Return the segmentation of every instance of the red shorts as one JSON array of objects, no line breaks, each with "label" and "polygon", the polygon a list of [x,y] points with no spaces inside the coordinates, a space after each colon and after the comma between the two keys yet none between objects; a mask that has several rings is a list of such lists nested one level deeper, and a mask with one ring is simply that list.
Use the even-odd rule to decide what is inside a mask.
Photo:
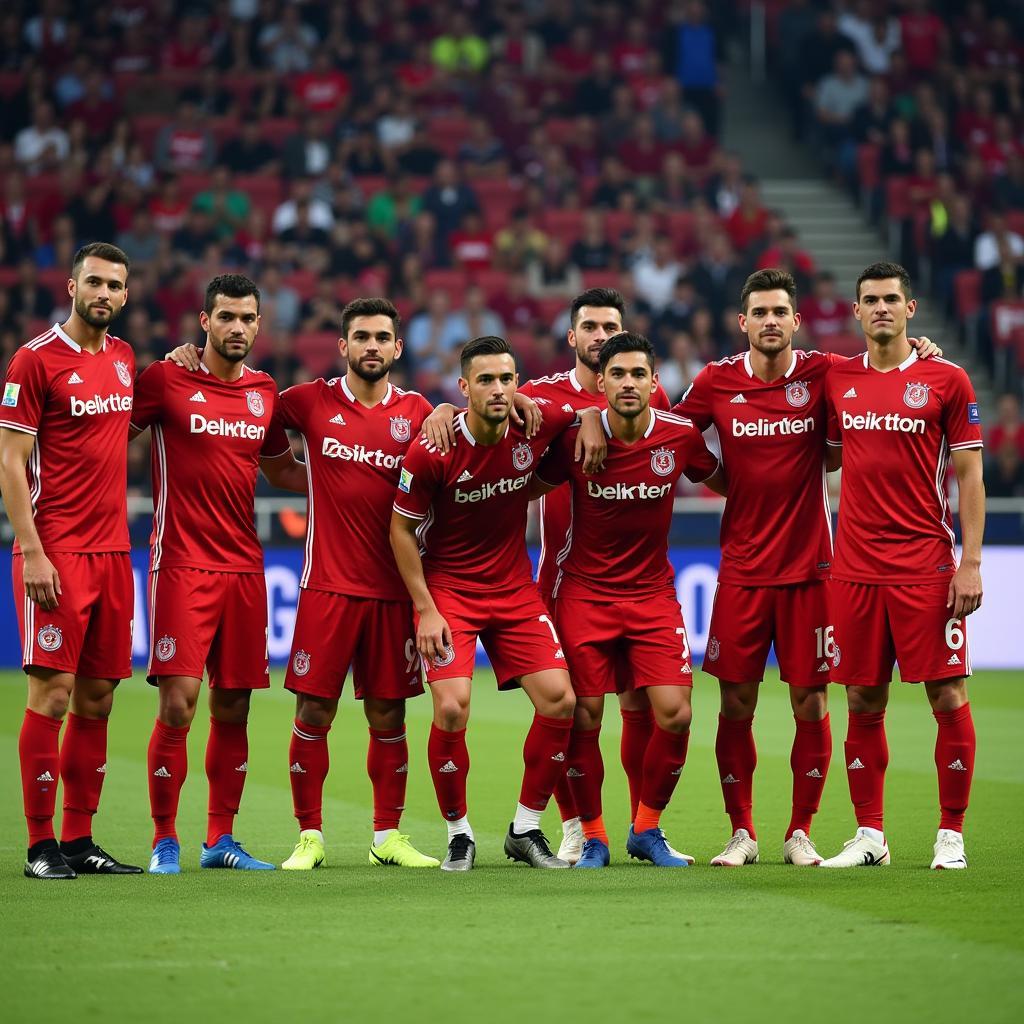
[{"label": "red shorts", "polygon": [[291,691],[332,700],[340,698],[350,665],[353,669],[355,697],[399,700],[423,694],[419,654],[416,648],[411,602],[357,598],[311,589],[302,589],[299,596],[291,655],[284,686]]},{"label": "red shorts", "polygon": [[165,567],[150,573],[150,654],[147,680],[155,684],[160,677],[184,676],[202,679],[205,666],[211,687],[221,689],[261,689],[269,686],[269,663],[267,647],[267,593],[264,573],[218,572],[182,567]]},{"label": "red shorts", "polygon": [[425,666],[428,683],[451,678],[472,678],[478,637],[488,655],[500,689],[515,688],[520,677],[549,669],[567,670],[564,654],[554,624],[532,582],[515,589],[491,593],[468,594],[432,587],[432,594],[439,612],[447,621],[452,634],[452,647],[442,659],[428,661]]},{"label": "red shorts", "polygon": [[913,585],[864,584],[833,580],[830,585],[837,655],[833,678],[844,685],[880,685],[891,681],[894,663],[898,661],[901,680],[905,682],[935,681],[970,676],[971,668],[965,620],[952,617],[947,606],[948,582]]},{"label": "red shorts", "polygon": [[762,681],[770,647],[774,644],[782,680],[791,686],[816,687],[829,684],[833,650],[827,586],[822,580],[792,585],[749,587],[720,582],[717,587],[702,670],[724,681],[735,683],[755,683]]},{"label": "red shorts", "polygon": [[556,625],[563,640],[574,692],[582,698],[659,685],[692,686],[692,672],[689,648],[681,610],[674,592],[650,598],[612,602],[600,602],[571,597],[559,597],[556,603]]},{"label": "red shorts", "polygon": [[19,554],[13,555],[12,574],[24,669],[32,666],[73,673],[86,678],[123,679],[131,675],[132,636],[134,609],[134,583],[130,558],[127,553],[84,554],[52,553],[47,556],[57,571],[62,591],[57,609],[45,611],[26,596],[23,580],[24,558]]}]

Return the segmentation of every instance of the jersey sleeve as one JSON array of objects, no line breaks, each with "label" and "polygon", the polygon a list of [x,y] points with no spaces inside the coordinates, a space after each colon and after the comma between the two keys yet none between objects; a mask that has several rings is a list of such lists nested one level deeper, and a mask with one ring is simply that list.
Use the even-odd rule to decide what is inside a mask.
[{"label": "jersey sleeve", "polygon": [[983,447],[982,428],[978,402],[969,378],[962,368],[957,367],[951,378],[948,390],[944,397],[942,418],[943,428],[950,450],[962,450]]},{"label": "jersey sleeve", "polygon": [[562,433],[548,450],[542,459],[535,473],[536,478],[546,485],[559,486],[571,478],[571,468],[573,461],[576,433],[576,429],[571,429]]},{"label": "jersey sleeve", "polygon": [[712,396],[711,367],[707,366],[699,372],[680,400],[670,411],[674,414],[684,416],[690,419],[702,433],[713,424],[712,409]]},{"label": "jersey sleeve", "polygon": [[284,454],[290,450],[290,443],[287,437],[282,420],[282,416],[280,396],[274,395],[272,399],[273,411],[265,440],[259,455],[264,458],[273,458]]},{"label": "jersey sleeve", "polygon": [[660,385],[651,393],[650,405],[652,409],[664,411],[669,411],[670,407],[668,396],[664,388]]},{"label": "jersey sleeve", "polygon": [[414,438],[418,434],[424,421],[434,410],[432,404],[423,396],[417,393],[417,400],[414,413],[412,417],[412,433]]},{"label": "jersey sleeve", "polygon": [[695,425],[686,429],[684,439],[682,472],[692,483],[702,483],[711,477],[719,467],[719,460],[708,448],[698,427]]},{"label": "jersey sleeve", "polygon": [[443,477],[443,464],[437,453],[437,449],[424,438],[420,438],[409,450],[403,462],[393,508],[402,515],[412,519],[420,520],[425,518]]},{"label": "jersey sleeve", "polygon": [[304,426],[309,405],[309,386],[300,384],[289,388],[278,395],[275,407],[275,413],[278,417],[281,427],[301,431]]},{"label": "jersey sleeve", "polygon": [[826,407],[826,444],[835,447],[841,447],[843,443],[840,427],[831,389],[826,387],[825,397]]},{"label": "jersey sleeve", "polygon": [[0,426],[34,435],[38,432],[42,417],[49,385],[45,367],[41,358],[34,350],[23,347],[17,350],[9,363],[5,380],[3,396],[0,406]]},{"label": "jersey sleeve", "polygon": [[147,366],[135,381],[131,419],[131,426],[138,431],[144,430],[152,424],[159,421],[166,390],[166,365],[162,359]]}]

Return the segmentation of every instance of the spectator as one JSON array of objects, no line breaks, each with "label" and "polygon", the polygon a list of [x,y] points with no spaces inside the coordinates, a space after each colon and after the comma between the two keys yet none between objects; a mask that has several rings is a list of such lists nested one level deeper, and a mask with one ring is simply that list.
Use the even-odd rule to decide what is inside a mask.
[{"label": "spectator", "polygon": [[35,174],[54,167],[69,155],[70,147],[68,133],[56,124],[53,105],[48,102],[39,102],[34,109],[31,124],[17,133],[14,142],[14,154],[17,161],[28,173]]},{"label": "spectator", "polygon": [[244,119],[241,126],[240,135],[230,140],[223,146],[218,161],[235,174],[258,174],[269,175],[274,173],[277,167],[279,155],[273,145],[260,136],[260,123],[254,119]]},{"label": "spectator", "polygon": [[446,242],[453,231],[458,228],[467,212],[472,211],[479,211],[479,203],[473,190],[460,179],[458,168],[453,161],[445,159],[438,164],[434,177],[434,182],[422,196],[423,209],[433,214],[436,221],[438,236],[442,243]]},{"label": "spectator", "polygon": [[431,59],[437,68],[449,74],[477,74],[486,67],[489,57],[489,48],[487,42],[473,31],[472,26],[466,13],[460,10],[454,13],[447,29],[435,38],[431,47]]},{"label": "spectator", "polygon": [[870,75],[884,75],[889,71],[892,55],[899,49],[901,41],[899,23],[895,18],[876,14],[873,0],[858,0],[853,10],[848,10],[839,16],[837,24],[840,32],[852,41],[862,67]]},{"label": "spectator", "polygon": [[816,268],[813,259],[808,252],[800,247],[796,230],[788,226],[783,227],[777,241],[763,250],[757,260],[756,269],[776,267],[788,270],[795,278],[799,290],[810,284],[810,279],[815,273]]},{"label": "spectator", "polygon": [[1024,210],[1024,156],[1017,153],[1011,153],[1008,157],[1005,172],[994,184],[994,200],[999,207],[1005,210]]},{"label": "spectator", "polygon": [[607,156],[602,163],[600,175],[590,201],[592,206],[614,209],[633,208],[636,204],[636,187],[618,156]]},{"label": "spectator", "polygon": [[153,262],[157,257],[162,246],[162,236],[155,228],[151,214],[145,207],[141,207],[134,212],[130,229],[120,232],[116,239],[117,246],[123,250],[133,264]]},{"label": "spectator", "polygon": [[711,312],[713,319],[718,321],[726,307],[732,304],[740,293],[746,276],[746,267],[741,265],[727,235],[721,231],[713,235],[691,270],[690,276],[697,293]]},{"label": "spectator", "polygon": [[632,275],[637,295],[645,301],[656,315],[663,311],[671,300],[677,280],[682,274],[684,269],[675,256],[672,240],[666,235],[659,235],[655,241],[653,254],[639,258],[633,266]]},{"label": "spectator", "polygon": [[606,234],[603,213],[596,209],[589,209],[584,213],[581,237],[574,242],[569,253],[570,261],[584,272],[591,270],[605,270],[611,268],[615,262],[615,251]]},{"label": "spectator", "polygon": [[687,0],[681,21],[676,30],[676,43],[675,66],[678,79],[683,88],[687,102],[699,111],[708,133],[713,136],[718,136],[719,98],[718,43],[714,28],[710,23],[706,5],[700,0]]},{"label": "spectator", "polygon": [[483,336],[502,336],[505,332],[505,327],[499,315],[487,306],[485,292],[477,285],[470,285],[464,292],[462,308],[452,314],[450,329],[464,341]]},{"label": "spectator", "polygon": [[40,320],[49,318],[55,307],[54,294],[38,281],[38,272],[34,260],[27,258],[20,261],[18,265],[18,279],[9,291],[11,315],[16,318],[31,320]]},{"label": "spectator", "polygon": [[214,169],[209,188],[199,193],[194,199],[192,205],[194,209],[202,211],[209,216],[216,236],[224,241],[233,239],[246,222],[251,212],[251,204],[248,196],[243,192],[232,187],[230,171],[225,167],[219,166]]},{"label": "spectator", "polygon": [[[606,51],[598,51],[594,55],[590,72],[575,85],[573,109],[580,113],[598,118],[602,118],[611,112],[615,90],[618,80],[614,71],[612,58]],[[628,90],[623,94],[628,98]]]},{"label": "spectator", "polygon": [[282,153],[283,168],[285,176],[290,178],[317,177],[324,175],[328,169],[332,157],[333,141],[329,123],[324,115],[309,115],[303,119],[297,132],[285,140]]},{"label": "spectator", "polygon": [[375,176],[382,176],[391,169],[391,157],[383,152],[373,129],[369,126],[364,126],[353,136],[344,141],[338,148],[339,160],[346,168],[348,173],[356,177]]},{"label": "spectator", "polygon": [[385,239],[394,239],[397,235],[400,224],[410,222],[422,207],[421,199],[415,192],[409,175],[399,171],[390,175],[384,188],[374,193],[370,198],[366,208],[366,218],[368,225]]},{"label": "spectator", "polygon": [[1024,460],[1019,449],[1011,440],[1007,439],[989,456],[985,466],[985,487],[987,498],[999,498],[1024,497]]},{"label": "spectator", "polygon": [[459,324],[451,310],[450,297],[446,291],[437,289],[429,295],[427,308],[411,317],[405,333],[406,346],[419,380],[419,374],[426,374],[430,378],[442,375],[451,361],[452,351],[469,339],[458,334]]},{"label": "spectator", "polygon": [[695,354],[692,338],[685,330],[674,332],[668,346],[668,357],[659,363],[659,386],[671,404],[678,402],[695,377],[705,367],[705,362]]},{"label": "spectator", "polygon": [[1012,393],[1006,393],[998,397],[996,404],[996,422],[989,430],[986,445],[992,451],[998,451],[1003,445],[1008,443],[1016,447],[1019,454],[1024,458],[1024,420],[1021,415],[1021,401],[1019,396]]},{"label": "spectator", "polygon": [[767,231],[768,212],[761,202],[760,188],[756,179],[748,175],[744,179],[740,194],[740,202],[725,222],[725,228],[736,251],[740,253],[748,253],[764,239]]},{"label": "spectator", "polygon": [[814,106],[819,132],[830,150],[836,150],[855,139],[853,118],[856,111],[868,98],[868,80],[858,71],[855,56],[847,50],[840,50],[835,56],[833,72],[822,79],[815,89]]},{"label": "spectator", "polygon": [[337,331],[340,335],[342,327],[342,305],[338,300],[335,283],[328,276],[318,280],[315,293],[303,303],[300,314],[302,332]]},{"label": "spectator", "polygon": [[353,90],[348,76],[334,66],[328,51],[322,47],[314,53],[310,69],[293,77],[290,87],[301,104],[304,111],[311,114],[340,114]]},{"label": "spectator", "polygon": [[482,215],[476,210],[470,210],[466,214],[459,228],[452,233],[449,239],[449,244],[454,264],[471,272],[492,267],[494,246],[492,233],[486,228]]},{"label": "spectator", "polygon": [[507,175],[508,163],[504,146],[492,129],[487,119],[479,115],[471,119],[468,138],[459,146],[458,159],[463,168],[469,176],[491,177]]},{"label": "spectator", "polygon": [[999,300],[1015,300],[1021,298],[1024,293],[1024,259],[1019,246],[1015,246],[1010,239],[1021,237],[1008,232],[1004,232],[996,236],[997,262],[983,271],[981,286],[981,299],[986,305]]},{"label": "spectator", "polygon": [[443,156],[431,140],[428,127],[423,123],[418,122],[411,140],[398,157],[398,163],[401,170],[413,176],[422,177],[433,176]]},{"label": "spectator", "polygon": [[526,274],[520,271],[514,271],[507,276],[505,287],[490,297],[489,305],[505,325],[509,331],[521,331],[529,329],[541,320],[541,306],[528,292],[528,282]]},{"label": "spectator", "polygon": [[263,268],[260,278],[261,304],[261,313],[263,320],[272,336],[282,332],[294,332],[299,326],[301,310],[301,300],[297,291],[285,283],[277,266],[271,264]]},{"label": "spectator", "polygon": [[998,266],[1006,259],[1020,260],[1024,253],[1024,238],[1007,227],[1005,217],[1000,213],[994,211],[989,214],[987,230],[980,234],[975,242],[974,263],[977,270],[987,271]]},{"label": "spectator", "polygon": [[[291,337],[289,333],[281,331],[276,332],[270,329],[269,353],[258,362],[257,367],[260,371],[267,373],[274,379],[280,391],[293,384],[299,382],[298,376],[303,370],[303,363],[294,353]],[[261,331],[260,338],[265,337]]]},{"label": "spectator", "polygon": [[911,73],[920,78],[926,79],[933,75],[936,70],[940,60],[948,49],[949,38],[946,26],[939,15],[932,12],[930,0],[909,0],[908,9],[900,17],[900,34],[902,49]]},{"label": "spectator", "polygon": [[830,348],[830,340],[835,337],[852,334],[855,326],[852,315],[852,303],[838,295],[835,277],[831,272],[823,271],[815,276],[811,295],[799,301],[799,311],[802,317],[802,329],[797,339],[803,347],[819,346],[826,350]]},{"label": "spectator", "polygon": [[532,224],[527,210],[521,207],[513,210],[509,224],[498,231],[495,239],[496,249],[496,261],[502,268],[512,271],[523,271],[531,264],[540,260],[547,244],[547,235]]},{"label": "spectator", "polygon": [[158,170],[165,172],[195,172],[208,170],[214,164],[215,146],[212,135],[200,120],[198,108],[192,100],[186,99],[178,104],[176,117],[161,129],[156,141],[154,163]]},{"label": "spectator", "polygon": [[277,207],[272,217],[271,230],[276,235],[280,235],[296,225],[299,219],[299,204],[308,204],[308,217],[310,226],[329,232],[335,220],[329,204],[322,199],[313,196],[312,182],[307,179],[300,179],[293,182],[290,197]]},{"label": "spectator", "polygon": [[170,71],[198,71],[212,62],[213,54],[206,17],[195,10],[187,11],[177,21],[177,31],[174,36],[164,47],[161,62],[164,69]]},{"label": "spectator", "polygon": [[579,268],[570,262],[564,243],[558,238],[549,238],[540,260],[530,263],[526,269],[530,295],[536,298],[568,298],[583,291],[583,279]]},{"label": "spectator", "polygon": [[401,91],[392,99],[389,90],[382,114],[378,117],[376,125],[377,139],[383,151],[388,154],[398,154],[411,144],[416,134],[418,119],[409,94]]},{"label": "spectator", "polygon": [[218,237],[209,214],[201,209],[194,206],[186,213],[185,223],[172,235],[172,246],[175,251],[185,255],[190,261],[199,261],[206,251],[208,246],[216,242]]},{"label": "spectator", "polygon": [[258,43],[268,67],[281,75],[307,72],[313,65],[313,54],[319,42],[319,36],[312,26],[302,20],[301,9],[297,4],[284,4],[278,21],[266,24],[258,35]]}]

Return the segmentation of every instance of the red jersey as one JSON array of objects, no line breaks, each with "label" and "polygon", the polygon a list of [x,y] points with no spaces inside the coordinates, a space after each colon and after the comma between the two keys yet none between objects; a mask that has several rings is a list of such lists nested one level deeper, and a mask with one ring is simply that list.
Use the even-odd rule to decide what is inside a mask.
[{"label": "red jersey", "polygon": [[308,508],[304,566],[299,585],[304,588],[384,601],[407,601],[408,593],[397,570],[389,540],[391,508],[404,458],[432,406],[422,395],[389,386],[382,401],[369,409],[357,400],[344,377],[327,381],[320,379],[289,388],[280,395],[282,424],[301,433],[308,476]]},{"label": "red jersey", "polygon": [[794,350],[791,366],[780,379],[767,384],[754,375],[748,352],[707,365],[672,411],[691,419],[703,431],[713,424],[718,432],[727,481],[727,501],[722,521],[719,581],[749,586],[783,585],[827,578],[832,562],[831,519],[824,466],[826,432],[825,379],[836,356],[814,351]]},{"label": "red jersey", "polygon": [[[569,487],[559,487],[540,499],[541,525],[541,548],[537,579],[538,586],[545,597],[551,594],[557,574],[556,556],[565,546],[568,537],[571,519],[571,498]],[[519,388],[520,392],[536,400],[543,399],[568,411],[578,412],[589,407],[607,408],[605,394],[592,395],[579,383],[575,368],[565,372],[529,381]],[[660,388],[651,395],[651,407],[663,410],[669,409],[669,402],[664,391]]]},{"label": "red jersey", "polygon": [[983,447],[979,408],[966,371],[944,359],[919,360],[915,350],[898,368],[884,373],[869,365],[867,352],[834,366],[826,383],[829,418],[828,444],[843,446],[842,493],[833,576],[837,579],[865,583],[909,584],[940,581],[951,576],[956,568],[952,519],[943,483],[952,450]]},{"label": "red jersey", "polygon": [[427,584],[477,592],[518,587],[531,582],[531,566],[525,544],[529,483],[538,462],[553,440],[577,418],[574,408],[549,405],[542,398],[543,422],[538,434],[528,440],[523,430],[510,422],[502,438],[493,445],[478,444],[468,429],[465,412],[455,419],[455,443],[446,456],[424,438],[409,451],[393,507],[404,516],[423,521],[417,531]]},{"label": "red jersey", "polygon": [[137,430],[152,428],[151,463],[154,505],[154,523],[151,538],[151,571],[174,566],[220,572],[263,572],[263,553],[254,525],[254,497],[260,457],[276,457],[290,449],[288,440],[276,417],[277,391],[271,376],[244,366],[240,378],[229,383],[218,378],[202,364],[199,372],[190,372],[168,361],[157,361],[139,374],[131,423]]},{"label": "red jersey", "polygon": [[100,351],[94,354],[84,350],[56,325],[17,350],[9,363],[0,410],[0,426],[36,436],[36,442],[26,467],[35,523],[44,551],[83,554],[130,551],[127,517],[127,439],[132,408],[135,355],[129,344],[108,334]]},{"label": "red jersey", "polygon": [[568,480],[571,499],[571,534],[559,557],[553,596],[610,601],[636,598],[673,589],[673,572],[667,552],[676,482],[683,473],[696,484],[709,478],[718,468],[718,459],[707,449],[700,431],[689,419],[652,409],[649,427],[641,439],[629,445],[612,436],[606,409],[601,417],[609,443],[604,469],[596,475],[584,475],[581,464],[573,459],[577,430],[571,429],[557,439],[537,471],[538,479],[555,485]]}]

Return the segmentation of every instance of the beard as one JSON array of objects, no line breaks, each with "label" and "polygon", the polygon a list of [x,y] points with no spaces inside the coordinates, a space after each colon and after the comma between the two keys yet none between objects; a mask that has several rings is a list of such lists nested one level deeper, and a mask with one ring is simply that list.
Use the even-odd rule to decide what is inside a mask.
[{"label": "beard", "polygon": [[229,362],[234,363],[242,362],[249,354],[253,346],[253,342],[247,343],[243,351],[235,351],[227,349],[227,341],[216,340],[212,334],[209,337],[214,349],[222,358]]},{"label": "beard", "polygon": [[625,419],[630,420],[638,417],[646,411],[649,405],[638,401],[636,405],[632,405],[623,407],[617,402],[609,402],[609,405],[617,415]]},{"label": "beard", "polygon": [[482,409],[478,410],[478,414],[483,421],[496,425],[500,425],[509,419],[511,409],[511,405],[499,409],[486,404]]},{"label": "beard", "polygon": [[751,344],[754,349],[764,355],[769,356],[775,355],[786,349],[790,343],[790,340],[781,335],[778,336],[758,337],[751,339]]},{"label": "beard", "polygon": [[117,316],[117,312],[111,307],[106,310],[92,309],[86,301],[75,297],[74,310],[78,317],[91,327],[99,329],[108,327]]},{"label": "beard", "polygon": [[379,366],[373,369],[369,369],[363,366],[361,362],[349,362],[349,368],[359,378],[368,383],[376,383],[385,377],[390,371],[393,361],[387,361],[382,358]]},{"label": "beard", "polygon": [[600,372],[599,349],[592,352],[587,349],[577,347],[577,357],[583,365],[596,374]]}]

